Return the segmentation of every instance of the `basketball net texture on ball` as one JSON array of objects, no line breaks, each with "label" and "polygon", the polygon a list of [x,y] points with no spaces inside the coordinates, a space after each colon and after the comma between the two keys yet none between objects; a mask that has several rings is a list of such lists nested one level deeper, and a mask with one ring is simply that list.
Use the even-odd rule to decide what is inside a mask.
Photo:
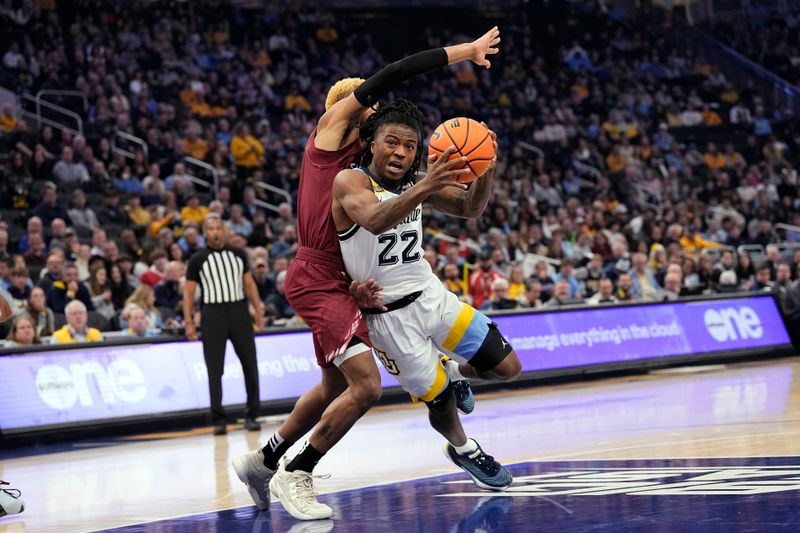
[{"label": "basketball net texture on ball", "polygon": [[441,155],[448,147],[453,146],[456,150],[451,155],[448,160],[465,156],[466,160],[463,164],[457,165],[453,169],[468,168],[471,172],[458,177],[461,183],[469,183],[484,175],[491,164],[495,154],[493,140],[487,128],[479,122],[466,117],[456,117],[445,121],[436,128],[429,141],[429,155]]}]

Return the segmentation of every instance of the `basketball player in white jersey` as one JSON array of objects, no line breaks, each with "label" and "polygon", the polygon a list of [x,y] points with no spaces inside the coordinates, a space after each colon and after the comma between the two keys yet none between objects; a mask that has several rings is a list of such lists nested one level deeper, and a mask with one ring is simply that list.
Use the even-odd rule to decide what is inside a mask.
[{"label": "basketball player in white jersey", "polygon": [[[495,165],[468,189],[458,182],[459,175],[470,171],[452,169],[459,161],[446,161],[455,149],[449,148],[438,159],[430,158],[426,176],[415,182],[423,148],[421,114],[417,106],[401,98],[393,104],[380,108],[361,129],[366,148],[361,166],[341,171],[334,180],[332,210],[347,273],[356,281],[371,279],[383,287],[381,308],[363,309],[375,352],[389,373],[394,375],[407,392],[427,403],[431,426],[447,439],[446,456],[469,474],[478,486],[492,490],[504,490],[513,482],[510,473],[466,435],[459,419],[453,395],[452,382],[474,377],[510,381],[518,376],[521,368],[517,356],[491,320],[447,291],[423,258],[421,213],[423,201],[450,215],[473,218],[482,215],[491,193]],[[460,361],[440,361],[440,352]]]}]

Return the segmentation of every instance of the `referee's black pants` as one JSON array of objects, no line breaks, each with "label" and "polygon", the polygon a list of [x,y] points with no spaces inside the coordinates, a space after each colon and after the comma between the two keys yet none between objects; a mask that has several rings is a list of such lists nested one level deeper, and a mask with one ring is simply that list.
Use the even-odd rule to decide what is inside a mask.
[{"label": "referee's black pants", "polygon": [[222,379],[224,368],[226,341],[230,339],[243,368],[247,397],[245,416],[254,418],[258,417],[260,402],[258,369],[253,327],[246,300],[233,303],[213,304],[203,304],[201,316],[202,340],[204,356],[208,372],[212,421],[215,424],[226,421],[226,415],[222,405]]}]

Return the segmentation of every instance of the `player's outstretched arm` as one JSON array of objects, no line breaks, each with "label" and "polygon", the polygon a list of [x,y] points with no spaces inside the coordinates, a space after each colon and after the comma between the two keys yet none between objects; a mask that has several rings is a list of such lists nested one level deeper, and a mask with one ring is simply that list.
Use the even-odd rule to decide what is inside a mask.
[{"label": "player's outstretched arm", "polygon": [[350,123],[358,118],[365,109],[376,104],[396,87],[410,78],[454,63],[469,60],[482,67],[489,68],[492,62],[486,57],[499,52],[500,34],[499,29],[495,26],[478,39],[472,42],[419,52],[388,65],[361,84],[354,92],[333,105],[323,114],[318,124],[315,145],[319,149],[333,151],[338,150],[340,142]]},{"label": "player's outstretched arm", "polygon": [[[452,188],[443,189],[431,195],[428,199],[428,204],[445,213],[454,216],[465,218],[478,218],[484,211],[491,195],[497,158],[497,151],[496,132],[489,130],[494,142],[495,156],[485,174],[474,182],[468,191]],[[438,158],[434,154],[429,160],[429,165]],[[448,157],[443,153],[438,159]]]},{"label": "player's outstretched arm", "polygon": [[332,212],[336,228],[346,228],[355,223],[376,235],[383,233],[397,225],[432,194],[445,188],[457,188],[463,190],[466,186],[457,181],[459,176],[470,171],[466,169],[453,169],[462,159],[446,160],[454,150],[452,147],[445,150],[441,159],[430,165],[424,178],[398,196],[385,201],[379,201],[371,189],[369,178],[362,172],[350,169],[343,170],[336,176],[333,186]]}]

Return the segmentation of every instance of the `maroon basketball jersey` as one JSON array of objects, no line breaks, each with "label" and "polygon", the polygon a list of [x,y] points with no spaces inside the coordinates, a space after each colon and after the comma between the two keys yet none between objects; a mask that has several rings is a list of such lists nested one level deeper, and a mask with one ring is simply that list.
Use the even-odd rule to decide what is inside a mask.
[{"label": "maroon basketball jersey", "polygon": [[358,139],[349,145],[337,151],[320,150],[314,146],[316,129],[308,136],[300,172],[300,182],[298,194],[297,223],[298,241],[300,245],[340,256],[340,250],[336,231],[331,212],[333,182],[336,175],[355,161],[362,149]]}]

